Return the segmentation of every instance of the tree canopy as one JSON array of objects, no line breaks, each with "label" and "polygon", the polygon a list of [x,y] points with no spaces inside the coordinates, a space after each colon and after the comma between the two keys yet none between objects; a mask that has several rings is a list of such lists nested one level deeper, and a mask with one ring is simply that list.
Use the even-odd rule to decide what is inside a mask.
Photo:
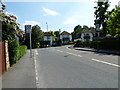
[{"label": "tree canopy", "polygon": [[109,33],[113,36],[119,36],[120,38],[120,6],[118,6],[116,5],[115,9],[113,9],[109,15],[109,19],[107,20],[108,28],[108,33]]}]

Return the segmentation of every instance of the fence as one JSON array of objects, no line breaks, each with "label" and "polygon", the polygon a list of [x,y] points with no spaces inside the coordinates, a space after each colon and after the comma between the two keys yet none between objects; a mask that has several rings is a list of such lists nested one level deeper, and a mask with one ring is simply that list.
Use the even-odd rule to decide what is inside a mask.
[{"label": "fence", "polygon": [[0,42],[0,75],[3,74],[7,69],[8,71],[9,66],[10,68],[9,61],[8,48],[8,41],[2,41],[4,42]]}]

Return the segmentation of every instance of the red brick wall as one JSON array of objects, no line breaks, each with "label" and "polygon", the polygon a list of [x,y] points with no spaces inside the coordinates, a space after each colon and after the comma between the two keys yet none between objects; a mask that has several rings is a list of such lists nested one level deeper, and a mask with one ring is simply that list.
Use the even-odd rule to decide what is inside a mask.
[{"label": "red brick wall", "polygon": [[5,72],[6,69],[5,66],[6,68],[5,63],[5,43],[4,42],[0,42],[0,75]]}]

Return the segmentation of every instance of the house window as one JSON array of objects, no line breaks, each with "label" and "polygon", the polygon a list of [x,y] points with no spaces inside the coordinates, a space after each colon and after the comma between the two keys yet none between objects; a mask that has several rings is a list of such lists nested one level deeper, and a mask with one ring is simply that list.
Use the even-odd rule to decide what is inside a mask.
[{"label": "house window", "polygon": [[47,36],[47,39],[50,39],[50,36]]}]

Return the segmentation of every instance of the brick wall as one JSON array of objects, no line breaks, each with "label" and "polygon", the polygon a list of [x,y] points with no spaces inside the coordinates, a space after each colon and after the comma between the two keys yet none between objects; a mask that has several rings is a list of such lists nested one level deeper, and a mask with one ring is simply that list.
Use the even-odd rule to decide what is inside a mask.
[{"label": "brick wall", "polygon": [[8,42],[6,41],[2,42],[0,42],[0,75],[3,74],[7,69],[8,71],[9,66],[10,67],[9,63],[9,59],[8,48]]}]

